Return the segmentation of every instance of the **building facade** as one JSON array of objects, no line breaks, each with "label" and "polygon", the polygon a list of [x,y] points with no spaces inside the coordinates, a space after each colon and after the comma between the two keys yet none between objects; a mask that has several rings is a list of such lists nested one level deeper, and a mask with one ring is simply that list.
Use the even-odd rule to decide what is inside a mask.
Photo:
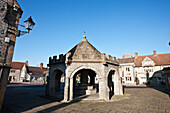
[{"label": "building facade", "polygon": [[[166,67],[170,67],[170,53],[161,54],[157,54],[155,50],[154,50],[152,55],[138,56],[138,53],[135,53],[135,57],[127,58],[123,58],[119,60],[120,68],[120,75],[122,78],[122,82],[123,80],[125,84],[136,84],[137,81],[140,84],[145,84],[149,82],[149,84],[154,85],[160,85],[165,83],[164,76],[162,69]],[[128,80],[128,76],[132,78],[130,79]],[[129,81],[130,80],[130,83]]]},{"label": "building facade", "polygon": [[134,76],[134,65],[135,67],[134,62],[134,57],[131,56],[133,55],[124,55],[122,59],[119,59],[119,66],[120,64],[119,68],[120,74],[122,81],[123,84],[134,84],[135,77]]},{"label": "building facade", "polygon": [[9,80],[8,78],[9,81],[20,82],[22,69],[23,69],[24,65],[27,65],[26,62],[12,62],[10,71],[9,76]]}]

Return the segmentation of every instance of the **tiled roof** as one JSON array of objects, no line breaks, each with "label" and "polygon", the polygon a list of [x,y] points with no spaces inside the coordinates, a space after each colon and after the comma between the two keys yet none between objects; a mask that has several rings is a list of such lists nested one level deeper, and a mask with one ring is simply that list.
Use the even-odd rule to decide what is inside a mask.
[{"label": "tiled roof", "polygon": [[34,67],[28,66],[28,72],[33,74],[30,75],[33,76],[39,76],[39,77],[46,73],[48,70],[47,68],[43,68],[43,69],[39,67]]},{"label": "tiled roof", "polygon": [[126,63],[134,63],[134,57],[130,58],[127,58],[119,59],[119,63],[121,64]]},{"label": "tiled roof", "polygon": [[161,54],[151,55],[139,56],[136,58],[135,59],[135,66],[137,67],[141,67],[142,65],[142,61],[147,57],[154,61],[155,65],[155,66],[166,65],[170,65],[170,53],[165,53],[167,54]]},{"label": "tiled roof", "polygon": [[25,63],[23,62],[12,62],[11,66],[13,70],[14,69],[20,69],[20,71],[23,67]]}]

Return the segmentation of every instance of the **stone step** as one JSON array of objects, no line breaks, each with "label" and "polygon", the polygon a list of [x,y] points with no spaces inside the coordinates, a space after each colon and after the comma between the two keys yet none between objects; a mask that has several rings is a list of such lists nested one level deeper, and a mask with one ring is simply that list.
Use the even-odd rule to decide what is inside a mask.
[{"label": "stone step", "polygon": [[75,85],[77,86],[88,86],[89,84],[78,83],[78,84]]},{"label": "stone step", "polygon": [[91,90],[86,90],[86,95],[95,94],[97,93],[97,89],[89,89]]},{"label": "stone step", "polygon": [[87,90],[87,86],[85,87],[78,86],[74,88],[77,90]]},{"label": "stone step", "polygon": [[86,90],[75,90],[75,94],[77,95],[86,94]]}]

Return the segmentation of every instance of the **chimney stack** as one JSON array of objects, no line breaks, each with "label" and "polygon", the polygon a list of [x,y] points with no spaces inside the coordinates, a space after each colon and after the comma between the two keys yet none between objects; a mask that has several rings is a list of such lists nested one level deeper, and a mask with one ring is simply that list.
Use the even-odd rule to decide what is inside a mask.
[{"label": "chimney stack", "polygon": [[135,54],[135,58],[139,57],[138,56],[138,53],[137,52],[133,53]]},{"label": "chimney stack", "polygon": [[40,68],[43,69],[43,63],[40,63]]},{"label": "chimney stack", "polygon": [[28,66],[28,61],[25,62],[26,66]]},{"label": "chimney stack", "polygon": [[156,50],[155,51],[154,49],[153,54],[156,55]]},{"label": "chimney stack", "polygon": [[120,59],[118,59],[120,58],[116,59],[116,63],[117,61],[119,64]]}]

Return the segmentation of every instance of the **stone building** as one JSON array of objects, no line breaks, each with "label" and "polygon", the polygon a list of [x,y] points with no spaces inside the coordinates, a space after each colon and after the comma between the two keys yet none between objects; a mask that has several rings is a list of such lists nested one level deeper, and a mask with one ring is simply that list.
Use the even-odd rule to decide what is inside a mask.
[{"label": "stone building", "polygon": [[[156,74],[156,72],[161,71],[165,67],[170,67],[170,53],[161,54],[157,54],[155,50],[154,50],[152,55],[137,56],[139,55],[136,52],[135,55],[135,75],[139,80],[139,82],[140,84],[147,83],[150,78]],[[153,84],[159,84],[157,85],[162,84],[160,83],[165,81],[161,80],[164,78],[160,78],[160,80],[157,78],[158,79],[154,81],[157,82]],[[162,76],[161,74],[160,76]]]},{"label": "stone building", "polygon": [[[64,75],[65,79],[64,91],[63,92],[63,97],[65,101],[72,100],[77,96],[82,95],[86,95],[97,94],[98,91],[98,99],[110,100],[109,99],[111,94],[118,95],[123,95],[122,87],[119,72],[119,65],[117,61],[116,63],[116,58],[109,55],[108,55],[107,59],[105,53],[100,53],[94,46],[90,44],[86,38],[84,34],[83,39],[83,40],[74,47],[68,52],[64,55],[59,55],[58,59],[57,56],[53,56],[53,58],[50,57],[48,67],[49,65],[49,74],[47,82],[46,91],[46,95],[51,96],[57,95],[58,93],[56,92],[61,92],[60,81],[61,76]],[[98,76],[98,84],[95,84],[95,77]],[[78,75],[80,78],[80,82],[76,82],[76,78]]]},{"label": "stone building", "polygon": [[[12,60],[14,48],[16,37],[16,35],[18,27],[19,19],[20,19],[23,12],[21,8],[17,2],[16,0],[0,0],[0,71],[1,69],[0,78],[0,111],[1,109],[1,108],[4,96],[6,90],[6,86],[9,72],[11,63],[12,63]],[[9,43],[5,43],[5,37],[11,38]]]},{"label": "stone building", "polygon": [[26,62],[12,62],[10,71],[9,76],[8,78],[10,79],[8,79],[10,83],[10,81],[20,82],[21,74],[23,68],[25,64],[26,65],[27,65]]},{"label": "stone building", "polygon": [[[123,80],[125,84],[134,84],[136,83],[135,79],[137,78],[139,84],[145,84],[147,83],[149,79],[153,79],[152,81],[150,80],[150,84],[157,85],[161,85],[163,81],[164,83],[165,81],[163,76],[164,76],[162,69],[166,67],[170,67],[170,53],[161,54],[157,54],[155,50],[154,50],[152,55],[150,55],[138,56],[138,53],[135,53],[135,57],[130,57],[132,58],[123,57],[123,58],[119,60],[120,68],[119,67],[120,73],[121,78],[122,76],[122,82]],[[130,79],[128,81],[128,77],[132,79]]]},{"label": "stone building", "polygon": [[119,67],[120,75],[122,79],[122,83],[125,84],[134,84],[135,75],[134,72],[134,65],[135,67],[134,63],[134,59],[136,58],[132,57],[132,55],[123,55],[123,58],[121,59],[119,59],[119,64],[120,66]]},{"label": "stone building", "polygon": [[9,75],[9,82],[26,82],[37,83],[44,84],[46,82],[46,78],[48,75],[48,68],[44,68],[43,65],[43,63],[40,63],[40,67],[36,67],[30,66],[28,65],[28,61],[24,62],[12,62],[12,63]]},{"label": "stone building", "polygon": [[40,67],[27,66],[27,73],[25,75],[27,74],[28,76],[27,81],[33,83],[45,84],[46,82],[46,77],[47,77],[49,72],[48,69],[49,68],[44,68],[43,65],[43,63],[40,63]]}]

